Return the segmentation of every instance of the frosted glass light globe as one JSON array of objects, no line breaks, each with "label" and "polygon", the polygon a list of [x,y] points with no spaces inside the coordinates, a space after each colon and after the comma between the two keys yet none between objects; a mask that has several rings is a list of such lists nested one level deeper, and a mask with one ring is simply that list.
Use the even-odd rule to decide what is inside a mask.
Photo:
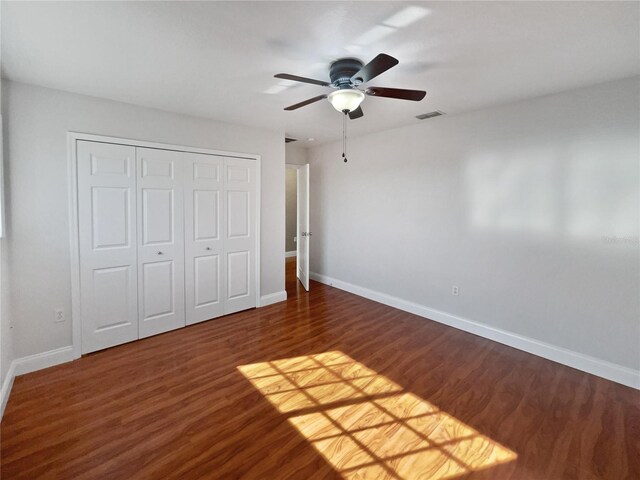
[{"label": "frosted glass light globe", "polygon": [[335,91],[334,91],[328,95],[328,100],[337,111],[342,112],[346,111],[349,112],[356,110],[365,98],[365,94],[361,91],[356,89],[340,89]]}]

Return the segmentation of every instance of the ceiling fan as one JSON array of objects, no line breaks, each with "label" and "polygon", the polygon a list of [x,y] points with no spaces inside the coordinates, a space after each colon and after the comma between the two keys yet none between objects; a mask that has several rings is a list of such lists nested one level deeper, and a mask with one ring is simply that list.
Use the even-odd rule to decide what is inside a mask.
[{"label": "ceiling fan", "polygon": [[329,74],[330,82],[283,73],[276,74],[275,78],[283,79],[334,88],[333,92],[317,96],[285,108],[284,110],[291,111],[327,98],[335,109],[346,114],[352,119],[363,117],[363,112],[360,106],[366,95],[416,101],[422,100],[426,96],[426,91],[379,87],[368,87],[364,89],[359,88],[364,84],[398,64],[398,60],[382,52],[366,65],[356,58],[341,58],[330,65]]}]

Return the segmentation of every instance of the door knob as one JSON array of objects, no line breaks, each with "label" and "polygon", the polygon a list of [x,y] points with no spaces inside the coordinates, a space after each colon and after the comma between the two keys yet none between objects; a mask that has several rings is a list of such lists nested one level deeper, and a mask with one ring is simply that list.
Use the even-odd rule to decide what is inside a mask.
[{"label": "door knob", "polygon": [[157,255],[161,255],[164,253],[162,251],[158,251],[157,254]]}]

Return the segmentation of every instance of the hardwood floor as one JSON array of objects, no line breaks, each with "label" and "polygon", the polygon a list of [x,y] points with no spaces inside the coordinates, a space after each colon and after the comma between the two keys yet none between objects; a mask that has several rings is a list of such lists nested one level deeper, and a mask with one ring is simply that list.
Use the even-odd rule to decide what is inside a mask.
[{"label": "hardwood floor", "polygon": [[640,479],[640,397],[637,391],[315,282],[308,294],[295,281],[295,263],[287,262],[289,301],[215,320],[89,355],[77,361],[16,378],[1,426],[1,479],[127,479],[204,478],[309,479],[340,478],[627,479]]}]

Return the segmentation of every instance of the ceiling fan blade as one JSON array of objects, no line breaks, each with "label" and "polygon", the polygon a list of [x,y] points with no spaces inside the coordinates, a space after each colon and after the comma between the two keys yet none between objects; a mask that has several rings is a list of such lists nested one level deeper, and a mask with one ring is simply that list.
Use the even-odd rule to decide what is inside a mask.
[{"label": "ceiling fan blade", "polygon": [[357,109],[352,111],[348,114],[350,119],[353,120],[357,119],[363,116],[363,112],[361,107],[359,106]]},{"label": "ceiling fan blade", "polygon": [[401,89],[380,87],[370,87],[364,92],[368,95],[374,96],[391,98],[408,100],[415,101],[419,101],[423,99],[426,95],[426,91]]},{"label": "ceiling fan blade", "polygon": [[325,81],[317,80],[305,77],[295,76],[297,75],[292,75],[284,73],[280,73],[273,76],[276,78],[288,80],[305,83],[318,85],[323,86],[331,86],[331,84]]},{"label": "ceiling fan blade", "polygon": [[360,83],[365,83],[378,76],[399,63],[397,59],[386,54],[382,53],[378,55],[371,61],[363,67],[355,74],[351,78],[352,82],[360,81]]},{"label": "ceiling fan blade", "polygon": [[318,101],[327,98],[327,95],[320,95],[312,98],[285,108],[284,110],[291,111]]}]

